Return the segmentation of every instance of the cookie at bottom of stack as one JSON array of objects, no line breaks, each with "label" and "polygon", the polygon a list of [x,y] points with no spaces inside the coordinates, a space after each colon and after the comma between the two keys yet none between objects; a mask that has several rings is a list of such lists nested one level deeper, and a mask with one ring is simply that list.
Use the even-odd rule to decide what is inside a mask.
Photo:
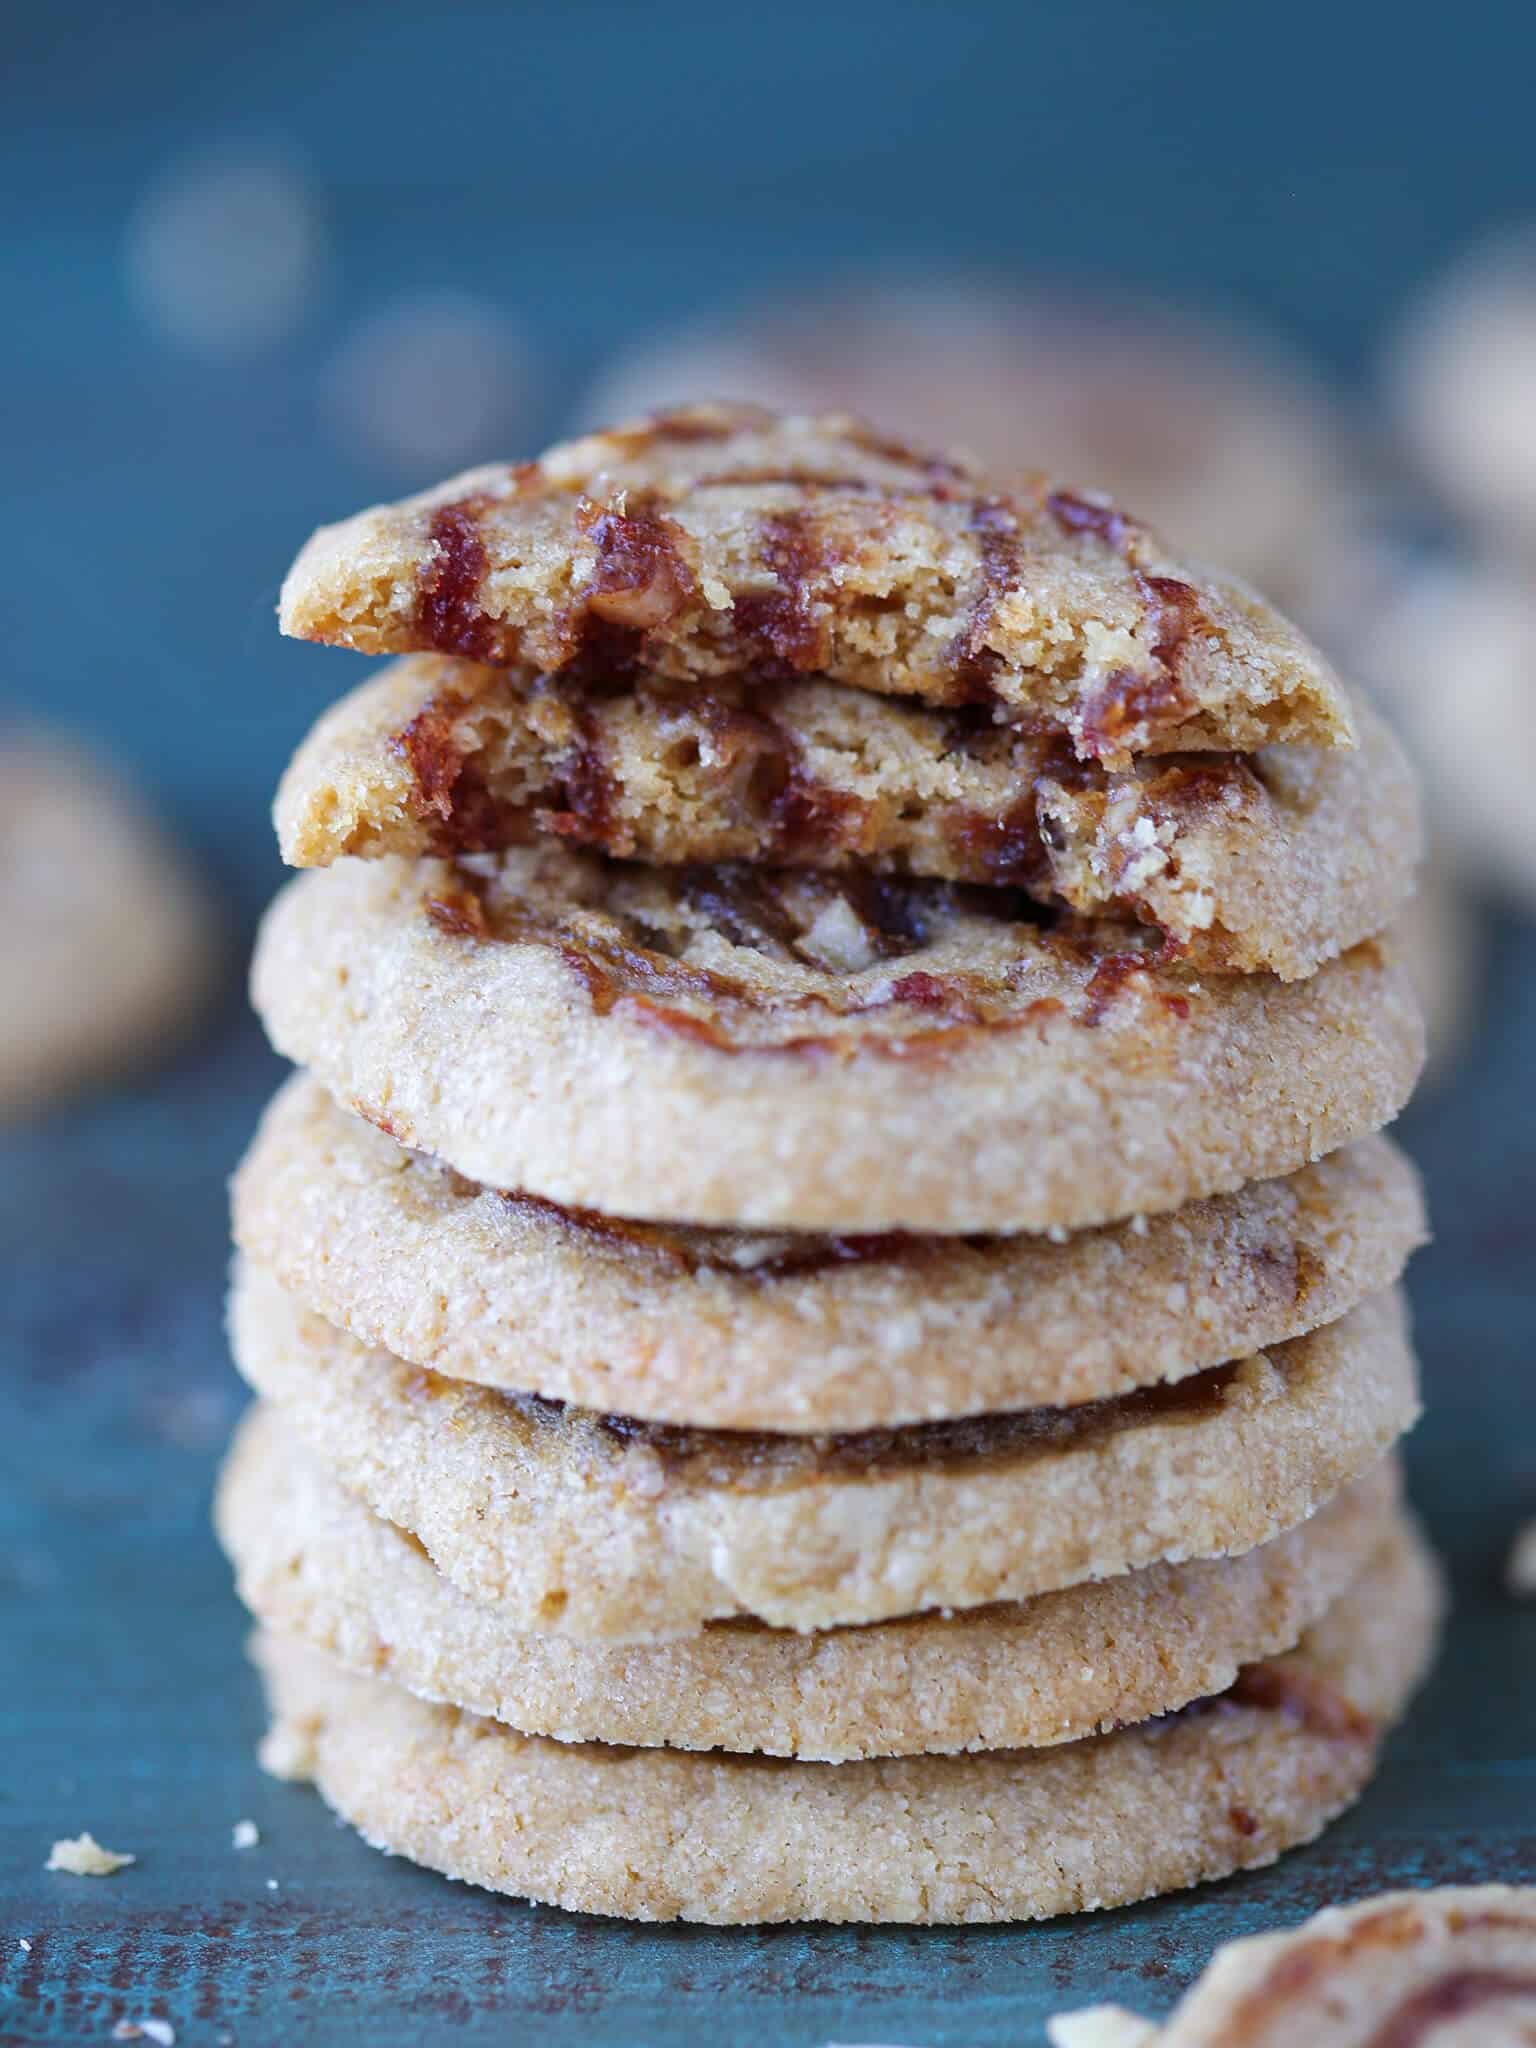
[{"label": "cookie at bottom of stack", "polygon": [[262,1633],[254,1646],[274,1715],[262,1758],[278,1775],[307,1779],[374,1845],[486,1888],[573,1908],[641,1919],[686,1919],[722,1924],[813,1919],[834,1922],[981,1923],[1109,1907],[1263,1864],[1313,1836],[1360,1793],[1372,1772],[1381,1727],[1397,1717],[1428,1663],[1440,1600],[1436,1573],[1412,1525],[1399,1515],[1360,1576],[1291,1654],[1244,1668],[1228,1692],[1164,1718],[1051,1749],[829,1763],[554,1742],[344,1671],[307,1645]]}]

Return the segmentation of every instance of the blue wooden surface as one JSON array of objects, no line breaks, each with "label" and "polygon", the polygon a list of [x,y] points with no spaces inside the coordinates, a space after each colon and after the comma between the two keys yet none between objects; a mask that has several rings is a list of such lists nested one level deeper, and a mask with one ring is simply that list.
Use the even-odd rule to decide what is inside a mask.
[{"label": "blue wooden surface", "polygon": [[[1473,229],[1536,206],[1527,101],[1536,25],[1529,9],[1469,0],[1447,37],[1441,11],[1404,0],[1384,38],[1378,11],[1299,0],[1284,16],[1202,0],[1169,11],[1122,0],[1071,8],[788,0],[771,10],[580,0],[558,7],[376,0],[366,11],[293,0],[239,10],[175,0],[7,9],[0,81],[0,552],[8,579],[2,696],[85,727],[131,762],[212,861],[238,927],[279,879],[264,813],[280,764],[321,701],[362,673],[355,661],[277,642],[270,609],[285,560],[312,520],[418,482],[329,436],[316,395],[327,352],[382,295],[445,285],[483,293],[529,328],[542,374],[507,454],[537,447],[616,335],[777,279],[912,262],[1124,276],[1266,314],[1357,373],[1403,292]],[[634,1930],[492,1900],[379,1858],[331,1822],[312,1794],[263,1779],[251,1755],[262,1721],[237,1609],[205,1522],[216,1453],[240,1400],[221,1340],[225,1177],[279,1071],[233,997],[197,1052],[156,1080],[0,1142],[0,2042],[101,2042],[120,2018],[168,2017],[183,2044],[691,2041],[1031,2043],[1046,2012],[1108,1993],[1158,2009],[1220,1938],[1387,1882],[1536,1874],[1536,1614],[1500,1594],[1497,1568],[1517,1518],[1534,1510],[1536,940],[1507,924],[1493,951],[1485,1036],[1454,1083],[1407,1120],[1431,1176],[1440,1237],[1413,1276],[1433,1410],[1412,1451],[1414,1486],[1456,1575],[1449,1654],[1357,1815],[1273,1872],[1129,1912],[1037,1929],[964,1932]],[[135,319],[119,260],[131,200],[167,157],[212,138],[278,132],[307,154],[334,236],[331,278],[288,346],[246,362],[181,358]],[[49,1842],[86,1828],[141,1861],[106,1883],[43,1874]],[[254,1818],[262,1846],[235,1853],[230,1825]]]}]

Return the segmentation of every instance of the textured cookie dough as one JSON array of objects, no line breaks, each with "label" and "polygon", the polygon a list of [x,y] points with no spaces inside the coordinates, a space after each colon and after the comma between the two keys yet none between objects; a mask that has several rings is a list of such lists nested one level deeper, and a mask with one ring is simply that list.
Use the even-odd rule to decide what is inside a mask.
[{"label": "textured cookie dough", "polygon": [[694,406],[554,448],[537,463],[479,468],[399,505],[376,507],[313,535],[288,575],[279,607],[284,632],[374,653],[432,651],[544,673],[579,667],[603,679],[639,671],[680,680],[817,674],[861,688],[943,704],[994,704],[1065,732],[1079,755],[1121,765],[1138,751],[1257,747],[1279,740],[1348,745],[1354,729],[1339,679],[1299,632],[1242,585],[1175,559],[1151,531],[1106,499],[1032,478],[1003,493],[969,463],[908,451],[847,416],[783,417],[752,407]]},{"label": "textured cookie dough", "polygon": [[1417,1415],[1416,1374],[1400,1295],[1377,1296],[1337,1323],[1247,1361],[1107,1403],[850,1437],[735,1436],[605,1417],[453,1381],[364,1347],[292,1300],[267,1273],[238,1268],[229,1306],[232,1344],[239,1369],[351,1491],[421,1541],[442,1573],[474,1599],[499,1605],[509,1626],[605,1640],[660,1640],[694,1633],[710,1620],[746,1614],[780,1627],[815,1629],[1020,1598],[1156,1563],[1240,1553],[1293,1527],[1377,1461]]},{"label": "textured cookie dough", "polygon": [[21,1115],[75,1089],[139,1066],[181,1043],[203,1013],[222,953],[209,899],[187,863],[131,794],[76,745],[30,732],[0,732],[0,950],[5,960],[5,995],[0,1001],[0,1115]]},{"label": "textured cookie dough", "polygon": [[858,1430],[1103,1398],[1244,1356],[1333,1320],[1394,1281],[1427,1232],[1418,1175],[1386,1137],[1365,1138],[1298,1172],[1157,1216],[1067,1237],[858,1237],[729,1231],[628,1223],[478,1186],[342,1110],[313,1079],[294,1076],[271,1103],[231,1190],[236,1242],[298,1299],[363,1342],[446,1374],[628,1415],[722,1429]]},{"label": "textured cookie dough", "polygon": [[556,1739],[766,1753],[829,1761],[893,1754],[1045,1746],[1144,1720],[1230,1686],[1240,1665],[1289,1650],[1362,1569],[1396,1511],[1398,1472],[1389,1459],[1295,1530],[1235,1559],[1151,1568],[1011,1606],[806,1635],[749,1624],[718,1624],[676,1643],[612,1646],[511,1630],[497,1612],[469,1600],[438,1573],[413,1539],[350,1496],[271,1410],[258,1404],[243,1422],[220,1482],[215,1519],[245,1603],[273,1633],[306,1641],[357,1673]]},{"label": "textured cookie dough", "polygon": [[476,1180],[614,1214],[764,1227],[965,1232],[1073,1229],[1178,1204],[1292,1170],[1391,1119],[1423,1063],[1422,1021],[1404,971],[1377,941],[1363,943],[1299,984],[1257,975],[1206,977],[1152,960],[1139,928],[1047,918],[1001,892],[959,892],[932,882],[856,888],[802,871],[636,869],[549,844],[461,862],[349,861],[292,882],[267,915],[254,964],[253,997],[275,1045],[382,1128]]},{"label": "textured cookie dough", "polygon": [[1389,1893],[1348,1906],[1331,1906],[1294,1928],[1225,1943],[1162,2027],[1144,2023],[1134,2039],[1148,2048],[1366,2048],[1527,2048],[1536,2037],[1536,1888],[1487,1885]]},{"label": "textured cookie dough", "polygon": [[306,867],[345,857],[498,851],[546,833],[608,855],[674,865],[741,861],[1007,885],[1082,913],[1136,918],[1166,934],[1196,966],[1303,977],[1341,950],[1386,928],[1409,895],[1422,849],[1412,777],[1399,747],[1375,713],[1357,705],[1358,751],[1283,745],[1253,755],[1150,756],[1120,774],[1077,762],[1060,739],[995,722],[989,713],[932,711],[816,680],[681,688],[640,682],[626,692],[570,677],[530,677],[423,655],[392,665],[328,711],[298,751],[280,786],[274,815],[285,860]]},{"label": "textured cookie dough", "polygon": [[274,1717],[262,1759],[282,1776],[312,1778],[330,1804],[376,1845],[470,1882],[584,1911],[721,1924],[803,1920],[930,1923],[997,1922],[1109,1907],[1265,1863],[1317,1832],[1360,1793],[1373,1768],[1380,1726],[1398,1716],[1430,1658],[1438,1601],[1436,1574],[1406,1524],[1295,1653],[1246,1668],[1228,1694],[1161,1720],[1053,1749],[831,1764],[550,1742],[415,1697],[397,1686],[348,1674],[310,1648],[264,1635],[256,1647]]}]

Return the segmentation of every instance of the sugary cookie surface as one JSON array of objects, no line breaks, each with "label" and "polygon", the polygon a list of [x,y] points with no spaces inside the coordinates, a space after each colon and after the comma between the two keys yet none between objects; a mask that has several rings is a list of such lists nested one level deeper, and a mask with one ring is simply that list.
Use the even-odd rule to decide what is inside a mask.
[{"label": "sugary cookie surface", "polygon": [[1067,734],[1078,756],[1119,765],[1141,752],[1254,747],[1278,740],[1350,744],[1350,708],[1328,664],[1279,614],[1239,584],[1181,561],[1134,515],[1095,494],[1037,478],[1004,492],[968,460],[913,451],[847,416],[783,416],[744,406],[697,406],[559,446],[534,463],[477,468],[409,501],[373,508],[313,535],[284,583],[280,616],[286,633],[372,652],[437,651],[500,667],[619,676],[642,673],[686,681],[811,675],[943,705],[985,704]]}]

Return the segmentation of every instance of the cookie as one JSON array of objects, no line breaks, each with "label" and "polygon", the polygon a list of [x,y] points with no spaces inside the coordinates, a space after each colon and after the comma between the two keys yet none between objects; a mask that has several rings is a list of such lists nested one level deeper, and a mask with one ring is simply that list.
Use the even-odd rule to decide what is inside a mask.
[{"label": "cookie", "polygon": [[1431,2042],[1475,2048],[1527,2048],[1536,2037],[1536,1888],[1486,1885],[1388,1893],[1347,1906],[1331,1906],[1293,1928],[1225,1943],[1163,2025],[1144,2027],[1145,2048],[1340,2048],[1430,2048]]},{"label": "cookie", "polygon": [[1259,747],[1278,740],[1347,745],[1354,732],[1348,703],[1333,670],[1293,627],[1243,586],[1175,558],[1149,529],[1105,498],[1032,478],[1004,493],[969,463],[913,452],[846,416],[780,416],[752,407],[698,405],[554,448],[537,463],[479,468],[399,505],[376,507],[312,536],[284,582],[279,616],[285,633],[375,653],[432,651],[534,672],[587,671],[604,680],[638,670],[683,682],[812,674],[872,691],[950,705],[985,703],[1064,733],[1080,756],[1120,765],[1140,751]]},{"label": "cookie", "polygon": [[690,401],[700,391],[718,392],[799,413],[855,406],[877,420],[901,421],[923,440],[975,449],[1001,475],[1028,466],[1092,480],[1202,559],[1220,563],[1302,618],[1329,615],[1359,590],[1360,530],[1365,516],[1364,455],[1341,408],[1305,362],[1267,336],[1202,315],[1197,319],[1135,294],[1041,286],[1008,291],[932,276],[909,281],[856,282],[829,292],[773,299],[641,340],[611,359],[583,400],[580,419],[589,425]]},{"label": "cookie", "polygon": [[342,1110],[309,1076],[295,1076],[271,1103],[231,1189],[236,1242],[301,1301],[363,1342],[449,1375],[635,1416],[726,1429],[863,1430],[1013,1408],[1073,1404],[1184,1376],[1328,1323],[1395,1280],[1426,1229],[1418,1175],[1386,1137],[1365,1138],[1284,1180],[1262,1182],[1152,1218],[1064,1238],[794,1235],[635,1224],[479,1187]]},{"label": "cookie", "polygon": [[210,900],[186,861],[129,791],[75,744],[31,732],[0,736],[0,944],[6,964],[7,997],[0,1005],[0,1114],[23,1114],[72,1091],[138,1067],[180,1044],[203,1013],[222,956]]},{"label": "cookie", "polygon": [[1433,283],[1409,312],[1394,343],[1388,365],[1388,383],[1399,423],[1423,470],[1461,515],[1474,523],[1499,554],[1529,555],[1536,546],[1536,237],[1528,227],[1485,240]]},{"label": "cookie", "polygon": [[1395,1461],[1385,1461],[1299,1528],[1235,1559],[1151,1568],[1011,1606],[806,1635],[749,1624],[720,1624],[673,1643],[617,1646],[512,1630],[497,1611],[469,1600],[436,1571],[413,1539],[350,1496],[271,1410],[259,1404],[243,1422],[220,1482],[215,1519],[246,1604],[270,1631],[312,1644],[352,1670],[557,1740],[755,1752],[831,1761],[879,1755],[1045,1746],[1147,1719],[1229,1686],[1239,1666],[1290,1649],[1356,1575],[1381,1539],[1399,1491]]},{"label": "cookie", "polygon": [[1338,1323],[1242,1362],[1105,1402],[879,1432],[808,1437],[692,1430],[591,1413],[445,1378],[364,1347],[288,1297],[268,1274],[244,1264],[230,1294],[231,1339],[238,1368],[348,1487],[423,1543],[441,1572],[475,1599],[499,1605],[511,1627],[617,1640],[657,1640],[694,1633],[710,1620],[746,1614],[783,1628],[816,1629],[1033,1595],[1146,1565],[1246,1551],[1300,1522],[1380,1457],[1417,1416],[1415,1370],[1400,1296],[1376,1296]]},{"label": "cookie", "polygon": [[1389,924],[1410,894],[1421,848],[1412,777],[1399,747],[1375,713],[1355,707],[1359,750],[1281,746],[1254,755],[1151,756],[1118,773],[1077,761],[1061,738],[997,722],[987,710],[934,711],[814,679],[682,687],[639,681],[625,692],[578,677],[533,677],[422,655],[392,665],[330,710],[300,748],[280,787],[274,818],[290,865],[321,866],[341,857],[499,851],[544,833],[614,856],[673,865],[737,862],[914,875],[1022,888],[1039,900],[1151,924],[1199,967],[1272,971],[1290,980]]},{"label": "cookie", "polygon": [[1431,569],[1408,583],[1375,630],[1362,654],[1423,764],[1436,827],[1470,874],[1483,877],[1528,905],[1536,904],[1536,807],[1530,796],[1536,773],[1536,585],[1518,572],[1468,565]]},{"label": "cookie", "polygon": [[292,882],[268,913],[254,962],[253,997],[275,1046],[401,1142],[432,1153],[474,1180],[624,1216],[836,1231],[1022,1231],[1081,1227],[1178,1204],[1292,1170],[1389,1120],[1405,1100],[1422,1062],[1422,1024],[1404,971],[1372,940],[1298,984],[1263,976],[1207,977],[1152,959],[1140,928],[1051,917],[1008,894],[757,870],[643,870],[549,844],[461,862],[349,861]]},{"label": "cookie", "polygon": [[381,1680],[348,1674],[309,1647],[263,1635],[256,1647],[274,1717],[262,1759],[282,1776],[306,1778],[375,1845],[470,1882],[583,1911],[728,1924],[794,1920],[980,1923],[1105,1908],[1265,1863],[1316,1833],[1360,1794],[1373,1768],[1381,1724],[1395,1720],[1428,1663],[1439,1601],[1435,1572],[1418,1539],[1405,1523],[1296,1652],[1245,1668],[1228,1693],[1160,1720],[1056,1748],[831,1764],[547,1741],[416,1697]]},{"label": "cookie", "polygon": [[1476,1032],[1487,986],[1487,936],[1485,908],[1443,851],[1437,847],[1421,872],[1415,894],[1393,926],[1393,940],[1412,978],[1425,1019],[1428,1050],[1427,1080],[1439,1081],[1452,1069]]}]

